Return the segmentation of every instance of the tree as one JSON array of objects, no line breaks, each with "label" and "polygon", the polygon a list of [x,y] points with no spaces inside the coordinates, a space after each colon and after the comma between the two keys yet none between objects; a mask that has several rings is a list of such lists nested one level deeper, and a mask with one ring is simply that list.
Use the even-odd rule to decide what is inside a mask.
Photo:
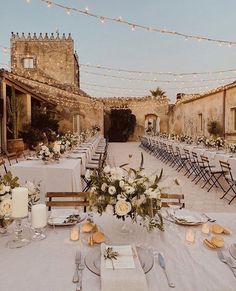
[{"label": "tree", "polygon": [[166,96],[166,92],[160,89],[162,88],[158,87],[154,90],[150,90],[151,95],[152,94],[151,96],[157,98],[164,99],[168,96]]}]

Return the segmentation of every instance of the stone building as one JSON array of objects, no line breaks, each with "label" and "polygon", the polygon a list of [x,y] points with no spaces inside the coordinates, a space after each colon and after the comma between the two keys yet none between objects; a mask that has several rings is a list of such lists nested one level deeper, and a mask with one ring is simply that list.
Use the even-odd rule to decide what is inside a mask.
[{"label": "stone building", "polygon": [[32,107],[32,101],[36,98],[47,104],[54,104],[57,111],[61,115],[60,126],[61,130],[68,131],[78,131],[89,128],[94,125],[99,126],[103,131],[103,103],[96,99],[91,97],[80,89],[80,77],[78,56],[74,50],[74,43],[70,33],[67,37],[64,33],[61,37],[59,34],[44,35],[28,34],[26,37],[25,34],[12,33],[11,40],[11,72],[2,70],[0,76],[0,96],[3,101],[3,111],[0,117],[1,127],[1,144],[2,148],[6,148],[7,140],[7,111],[6,100],[12,86],[17,87],[16,94],[23,102],[23,112],[28,114],[22,114],[21,126],[25,124],[30,124],[33,112]]},{"label": "stone building", "polygon": [[6,148],[7,117],[6,100],[12,86],[16,88],[16,95],[22,99],[24,105],[21,123],[26,124],[31,122],[32,113],[32,103],[36,100],[55,107],[61,115],[60,126],[62,130],[80,131],[96,125],[100,127],[103,134],[105,125],[105,135],[109,127],[109,112],[115,108],[129,108],[136,117],[136,125],[134,133],[129,140],[136,141],[150,127],[154,133],[159,132],[167,132],[181,134],[187,134],[195,137],[199,135],[208,136],[207,125],[210,120],[218,120],[223,128],[223,136],[230,141],[236,141],[236,82],[216,89],[206,93],[192,95],[178,94],[176,104],[169,104],[167,98],[150,97],[134,98],[122,98],[118,97],[106,98],[93,98],[80,89],[80,75],[79,60],[74,48],[74,43],[71,35],[48,34],[30,35],[12,33],[11,40],[11,72],[2,70],[0,74],[0,94],[3,109],[0,115],[1,139],[1,147]]},{"label": "stone building", "polygon": [[168,113],[169,121],[169,133],[186,134],[195,137],[203,135],[204,136],[209,136],[207,126],[210,121],[218,121],[222,128],[222,135],[228,142],[236,142],[236,82],[223,86],[202,94],[189,95],[185,94],[180,95],[175,104],[176,105],[170,106],[169,115]]},{"label": "stone building", "polygon": [[[136,116],[136,126],[134,132],[134,134],[130,137],[130,141],[136,141],[140,138],[138,137],[143,135],[147,129],[148,125],[148,121],[150,123],[153,133],[156,133],[161,131],[164,132],[168,131],[168,111],[169,107],[168,102],[166,98],[162,99],[157,98],[149,96],[151,97],[141,97],[139,98],[135,97],[131,98],[119,97],[103,98],[104,110],[108,113],[113,108],[124,108],[131,109],[132,113]],[[107,123],[107,127],[104,131],[108,131],[109,127],[109,120]]]}]

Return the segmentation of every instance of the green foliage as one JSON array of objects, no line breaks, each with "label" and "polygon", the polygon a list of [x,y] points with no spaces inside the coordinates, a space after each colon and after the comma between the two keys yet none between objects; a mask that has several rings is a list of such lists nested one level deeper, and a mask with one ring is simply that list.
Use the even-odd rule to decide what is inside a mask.
[{"label": "green foliage", "polygon": [[13,177],[12,173],[9,171],[3,176],[2,180],[3,180],[5,185],[8,186],[10,186],[12,189],[16,187],[19,187],[19,183],[18,182],[19,178],[17,177]]},{"label": "green foliage", "polygon": [[113,109],[110,114],[111,126],[108,133],[109,135],[109,140],[115,142],[126,142],[130,136],[131,135],[133,134],[135,128],[136,122],[136,118],[135,116],[130,109]]},{"label": "green foliage", "polygon": [[209,121],[207,126],[208,128],[208,130],[209,134],[217,136],[221,134],[222,132],[222,127],[219,121],[215,120],[211,120],[213,121]]},{"label": "green foliage", "polygon": [[19,136],[19,130],[20,118],[22,110],[22,101],[19,96],[18,98],[15,93],[15,88],[13,85],[11,88],[11,97],[7,96],[7,103],[8,115],[11,119],[12,128],[11,128],[14,140],[15,138],[16,140]]},{"label": "green foliage", "polygon": [[32,109],[33,112],[31,125],[25,125],[22,130],[21,135],[22,136],[24,141],[28,146],[28,147],[32,149],[34,148],[41,142],[45,143],[45,139],[48,142],[54,142],[56,139],[56,133],[58,132],[59,124],[58,126],[58,121],[54,116],[43,109],[39,107],[36,107]]},{"label": "green foliage", "polygon": [[156,98],[164,99],[168,96],[166,96],[166,92],[160,89],[162,88],[158,87],[154,90],[150,90],[151,96],[155,97]]}]

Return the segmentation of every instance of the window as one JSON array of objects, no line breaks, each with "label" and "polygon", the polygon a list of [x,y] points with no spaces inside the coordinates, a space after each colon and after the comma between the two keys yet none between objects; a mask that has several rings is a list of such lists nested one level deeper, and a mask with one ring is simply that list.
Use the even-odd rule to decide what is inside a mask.
[{"label": "window", "polygon": [[233,120],[232,126],[234,131],[236,131],[236,108],[233,108],[231,109],[232,113],[232,122]]},{"label": "window", "polygon": [[31,68],[29,69],[34,68],[34,62],[33,58],[24,58],[23,61],[23,67],[27,69],[29,68]]},{"label": "window", "polygon": [[199,115],[198,113],[198,120],[199,130],[202,131],[203,129],[203,117],[201,112]]}]

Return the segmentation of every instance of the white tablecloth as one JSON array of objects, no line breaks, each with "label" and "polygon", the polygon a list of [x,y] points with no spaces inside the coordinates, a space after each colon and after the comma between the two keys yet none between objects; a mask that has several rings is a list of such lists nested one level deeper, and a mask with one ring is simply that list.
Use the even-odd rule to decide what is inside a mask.
[{"label": "white tablecloth", "polygon": [[[48,236],[46,240],[38,242],[33,242],[29,245],[20,249],[8,249],[4,246],[10,237],[0,237],[0,251],[1,265],[0,280],[1,284],[0,290],[7,291],[75,291],[75,286],[72,282],[74,267],[74,259],[76,248],[81,248],[83,257],[91,248],[77,242],[69,242],[69,227],[58,227],[55,232],[52,227],[48,229]],[[168,270],[172,280],[176,286],[175,291],[236,291],[236,279],[226,265],[219,261],[216,251],[207,249],[202,243],[203,237],[201,237],[200,227],[194,228],[197,234],[196,243],[193,245],[188,245],[184,238],[187,227],[179,226],[169,223],[164,233],[157,232],[155,236],[148,237],[143,228],[133,225],[132,228],[139,228],[140,230],[131,241],[127,241],[132,243],[143,238],[149,239],[156,250],[164,253]],[[154,267],[147,275],[149,291],[164,291],[169,290],[164,273],[156,261]],[[116,228],[120,227],[122,222],[110,217],[103,216],[95,219],[97,223],[101,226],[111,242],[116,242],[122,237]],[[236,214],[228,214],[209,214],[212,218],[216,218],[217,222],[230,229],[234,233],[229,236],[224,236],[226,244],[225,253],[229,253],[227,249],[230,244],[236,241]],[[100,278],[92,273],[87,268],[83,272],[83,291],[100,291]]]},{"label": "white tablecloth", "polygon": [[42,186],[42,196],[44,196],[45,192],[55,191],[56,192],[78,192],[82,190],[81,181],[81,159],[65,159],[61,159],[59,163],[53,162],[46,165],[40,160],[29,160],[20,162],[11,166],[10,170],[14,175],[19,177],[20,183],[24,183],[27,180],[31,181],[35,181],[36,183],[41,182]]}]

